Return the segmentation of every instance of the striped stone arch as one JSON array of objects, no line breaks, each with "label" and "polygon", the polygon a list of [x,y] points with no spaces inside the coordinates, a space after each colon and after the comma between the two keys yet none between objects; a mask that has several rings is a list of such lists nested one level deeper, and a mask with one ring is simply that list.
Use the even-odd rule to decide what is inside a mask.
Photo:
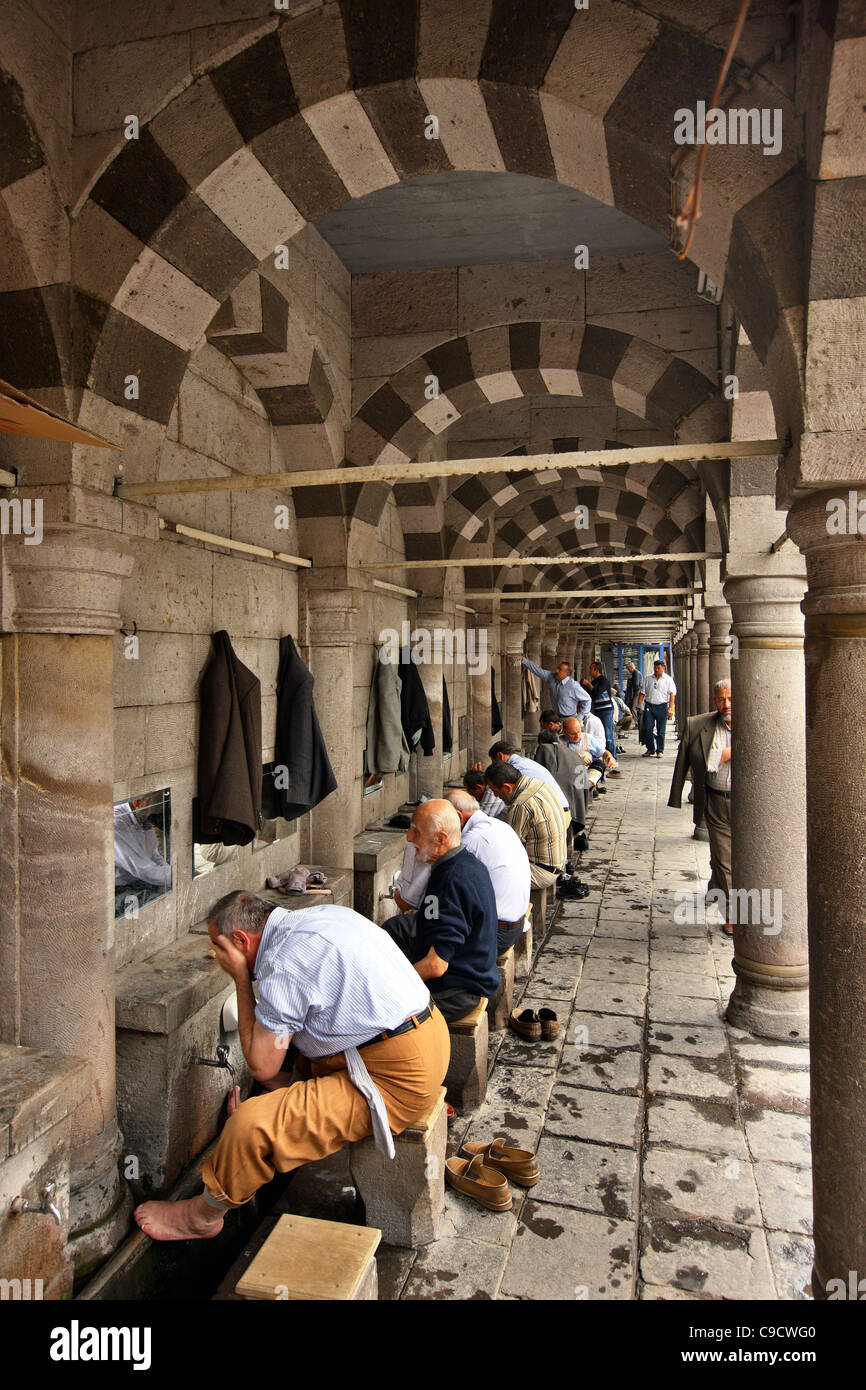
[{"label": "striped stone arch", "polygon": [[[716,79],[727,31],[720,25],[712,43],[619,0],[594,0],[587,10],[575,10],[572,0],[550,0],[542,12],[521,0],[487,0],[468,8],[454,0],[345,0],[320,9],[281,16],[277,27],[193,80],[142,125],[139,139],[125,141],[80,202],[72,234],[79,266],[78,312],[83,325],[76,384],[162,424],[168,420],[190,354],[233,286],[305,225],[350,200],[406,179],[447,169],[502,170],[549,178],[598,198],[664,235],[668,233],[674,110],[706,98]],[[777,237],[778,210],[800,194],[800,122],[786,94],[735,59],[731,76],[751,84],[750,103],[782,108],[788,141],[773,161],[754,148],[719,149],[707,167],[703,210],[691,258],[725,289],[762,361],[772,354],[776,408],[799,401],[799,380],[789,324],[780,305],[790,303],[791,261],[800,252],[790,239]],[[134,369],[142,380],[139,400],[124,398],[124,376]],[[425,139],[425,117],[438,117],[440,139]],[[91,403],[86,392],[79,417],[85,423]]]}]

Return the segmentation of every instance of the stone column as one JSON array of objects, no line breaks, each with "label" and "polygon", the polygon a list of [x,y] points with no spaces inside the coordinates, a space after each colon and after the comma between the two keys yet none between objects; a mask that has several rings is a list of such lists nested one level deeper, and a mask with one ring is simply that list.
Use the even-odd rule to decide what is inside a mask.
[{"label": "stone column", "polygon": [[70,1146],[69,1258],[80,1270],[111,1253],[129,1224],[130,1199],[117,1167],[122,1140],[116,1122],[115,1093],[113,831],[113,715],[114,633],[120,628],[120,587],[134,566],[130,539],[116,532],[58,522],[46,523],[41,544],[31,546],[7,536],[2,545],[2,780],[0,786],[0,1035],[3,1041],[85,1059],[92,1068],[93,1087],[74,1113]]},{"label": "stone column", "polygon": [[[487,662],[479,674],[470,670],[468,682],[471,707],[471,738],[470,763],[480,762],[484,769],[489,764],[488,750],[494,741],[491,729],[491,668],[495,668],[498,661],[499,624],[496,612],[488,605],[485,611],[480,605],[474,620],[478,635],[476,640],[485,642],[487,653]],[[497,696],[501,692],[497,681]]]},{"label": "stone column", "polygon": [[[815,1259],[812,1291],[824,1298],[828,1279],[841,1278],[847,1288],[850,1270],[866,1279],[866,1108],[863,1090],[866,1073],[866,933],[864,929],[863,768],[866,763],[866,726],[861,714],[866,704],[866,545],[856,533],[830,534],[828,505],[840,498],[850,507],[848,487],[798,500],[788,515],[788,533],[805,554],[809,586],[803,605],[805,624],[808,905],[811,982],[812,1131]],[[854,499],[866,511],[866,490],[859,488]]]},{"label": "stone column", "polygon": [[543,668],[547,670],[554,670],[556,666],[558,657],[558,636],[554,633],[547,632],[543,634],[541,644],[541,659],[540,663]]},{"label": "stone column", "polygon": [[732,616],[730,608],[726,605],[717,605],[706,608],[706,615],[710,628],[709,651],[709,685],[711,702],[709,708],[712,708],[712,691],[717,682],[724,679],[730,679],[731,668],[729,655],[730,647],[729,637]]},{"label": "stone column", "polygon": [[708,622],[704,619],[699,619],[695,625],[697,662],[697,706],[695,713],[700,714],[708,712],[713,707],[710,699],[709,688],[709,653],[710,627]]},{"label": "stone column", "polygon": [[691,633],[687,631],[684,635],[681,644],[680,679],[679,688],[681,694],[680,705],[682,724],[683,729],[691,713],[690,662]]},{"label": "stone column", "polygon": [[503,716],[505,723],[505,737],[519,748],[522,747],[523,720],[521,712],[522,694],[522,659],[526,628],[523,624],[511,622],[503,630],[505,665],[505,706],[503,710]]},{"label": "stone column", "polygon": [[[302,642],[309,654],[309,667],[315,679],[316,710],[338,786],[309,816],[310,847],[308,856],[315,862],[336,866],[352,866],[354,858],[353,837],[361,827],[361,801],[360,782],[363,764],[363,733],[360,748],[356,748],[354,707],[355,653],[359,651],[359,617],[364,594],[358,589],[315,587],[304,576],[299,595],[299,614]],[[358,679],[369,690],[367,664]],[[316,585],[326,579],[321,571],[314,576]],[[345,571],[340,572],[345,586]]]},{"label": "stone column", "polygon": [[698,677],[698,633],[695,625],[690,632],[688,650],[689,672],[689,717],[693,717],[697,714],[707,712],[700,708]]},{"label": "stone column", "polygon": [[731,914],[734,925],[734,971],[737,978],[727,1014],[730,1023],[764,1037],[801,1040],[808,1036],[808,964],[806,906],[806,866],[805,743],[802,713],[804,682],[801,600],[806,582],[802,557],[793,550],[775,555],[729,556],[724,592],[733,614],[732,630],[739,643],[739,656],[732,664],[732,885],[739,899]]},{"label": "stone column", "polygon": [[[444,773],[442,739],[442,680],[446,670],[443,649],[432,642],[430,660],[418,663],[428,704],[435,742],[434,750],[429,757],[420,752],[417,758],[417,796],[442,797],[444,782]],[[433,635],[436,629],[454,630],[456,614],[443,611],[441,598],[422,599],[418,603],[416,627],[427,629]]]},{"label": "stone column", "polygon": [[[527,657],[538,665],[541,665],[542,637],[540,627],[530,627],[528,631],[525,646],[525,653]],[[526,713],[523,728],[524,733],[535,734],[539,728],[537,712]],[[540,708],[544,708],[544,702],[548,695],[547,687],[539,681],[540,689],[539,694]]]}]

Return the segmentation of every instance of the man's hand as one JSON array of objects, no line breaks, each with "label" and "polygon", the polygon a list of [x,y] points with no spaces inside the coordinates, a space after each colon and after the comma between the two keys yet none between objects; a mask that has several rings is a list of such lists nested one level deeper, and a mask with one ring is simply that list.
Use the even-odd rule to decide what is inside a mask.
[{"label": "man's hand", "polygon": [[674,710],[670,706],[667,712],[667,718],[669,721],[673,719],[674,715]]},{"label": "man's hand", "polygon": [[439,978],[445,974],[449,968],[448,963],[440,958],[432,946],[425,957],[413,966],[422,980]]},{"label": "man's hand", "polygon": [[214,953],[219,966],[238,983],[245,979],[249,980],[249,966],[243,953],[226,935],[220,935],[213,942]]},{"label": "man's hand", "polygon": [[473,764],[473,770],[483,771],[482,764],[480,761]]},{"label": "man's hand", "polygon": [[720,765],[730,762],[731,758],[731,748],[727,746],[721,750],[719,761]]},{"label": "man's hand", "polygon": [[591,754],[584,753],[580,754],[586,766],[590,766],[594,760]]}]

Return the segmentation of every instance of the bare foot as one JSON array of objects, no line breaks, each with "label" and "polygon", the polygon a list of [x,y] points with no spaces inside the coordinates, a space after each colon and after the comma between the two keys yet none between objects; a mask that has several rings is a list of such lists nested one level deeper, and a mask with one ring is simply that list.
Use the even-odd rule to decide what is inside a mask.
[{"label": "bare foot", "polygon": [[223,1226],[224,1214],[206,1202],[201,1194],[192,1198],[175,1202],[147,1201],[135,1209],[134,1217],[141,1229],[154,1240],[169,1241],[209,1238],[218,1234]]},{"label": "bare foot", "polygon": [[235,1086],[228,1094],[226,1101],[226,1113],[228,1116],[232,1115],[240,1103],[240,1086]]}]

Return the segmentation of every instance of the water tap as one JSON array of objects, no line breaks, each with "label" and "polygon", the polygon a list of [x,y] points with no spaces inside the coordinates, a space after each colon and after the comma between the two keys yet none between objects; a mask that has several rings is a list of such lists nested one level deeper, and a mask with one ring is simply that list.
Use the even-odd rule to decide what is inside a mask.
[{"label": "water tap", "polygon": [[28,1213],[47,1214],[52,1215],[58,1227],[62,1225],[62,1219],[60,1211],[51,1199],[55,1189],[55,1182],[49,1182],[42,1188],[42,1201],[40,1205],[36,1205],[19,1196],[14,1199],[11,1205],[11,1214],[16,1215]]},{"label": "water tap", "polygon": [[235,1085],[237,1081],[236,1072],[229,1059],[230,1053],[228,1045],[221,1044],[216,1047],[216,1057],[213,1059],[197,1057],[193,1059],[195,1064],[227,1069]]}]

